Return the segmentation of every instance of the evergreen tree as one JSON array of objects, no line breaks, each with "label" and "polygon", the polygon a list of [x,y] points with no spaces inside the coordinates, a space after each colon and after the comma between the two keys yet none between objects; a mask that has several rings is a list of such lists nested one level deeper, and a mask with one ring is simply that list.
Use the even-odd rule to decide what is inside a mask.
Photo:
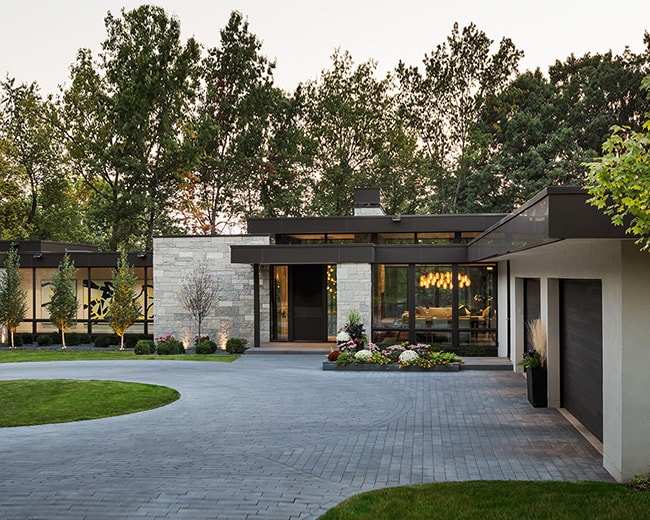
[{"label": "evergreen tree", "polygon": [[128,265],[126,252],[122,251],[118,260],[117,269],[113,270],[112,278],[113,294],[109,306],[107,318],[112,329],[120,338],[120,350],[124,350],[124,336],[127,330],[138,318],[141,314],[141,306],[136,302],[135,287],[137,279],[133,267]]},{"label": "evergreen tree", "polygon": [[10,341],[11,349],[15,347],[14,339],[16,327],[24,320],[26,312],[26,292],[20,289],[22,277],[19,271],[20,265],[20,260],[19,255],[15,248],[11,248],[5,261],[5,270],[0,279],[0,323],[7,328],[10,334]]},{"label": "evergreen tree", "polygon": [[49,303],[50,321],[61,332],[62,340],[62,348],[66,350],[65,337],[65,332],[73,325],[78,306],[78,302],[76,296],[76,268],[66,253],[53,276],[52,283],[52,295]]}]

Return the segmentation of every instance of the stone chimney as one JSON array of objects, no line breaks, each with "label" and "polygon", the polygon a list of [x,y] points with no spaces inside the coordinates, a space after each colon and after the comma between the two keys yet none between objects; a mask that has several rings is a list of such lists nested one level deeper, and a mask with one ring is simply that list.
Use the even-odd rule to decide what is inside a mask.
[{"label": "stone chimney", "polygon": [[381,192],[380,188],[356,188],[354,194],[354,216],[384,216],[385,214],[383,209]]}]

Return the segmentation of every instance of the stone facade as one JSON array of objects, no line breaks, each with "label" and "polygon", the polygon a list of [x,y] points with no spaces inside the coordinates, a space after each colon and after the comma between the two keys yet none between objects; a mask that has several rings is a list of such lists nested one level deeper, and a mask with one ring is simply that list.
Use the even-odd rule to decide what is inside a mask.
[{"label": "stone facade", "polygon": [[371,280],[371,265],[366,263],[345,263],[343,264],[337,264],[337,330],[345,325],[349,311],[355,309],[360,312],[365,329],[368,335],[370,334],[371,326],[372,305]]},{"label": "stone facade", "polygon": [[[247,338],[249,346],[253,346],[254,334],[254,281],[253,266],[245,264],[230,264],[230,245],[265,245],[269,243],[268,237],[256,236],[196,236],[191,237],[158,237],[154,239],[154,265],[155,305],[154,338],[171,334],[185,343],[186,348],[193,345],[193,339],[197,332],[197,324],[180,302],[180,291],[186,276],[200,263],[205,263],[216,281],[218,290],[217,303],[210,316],[206,318],[202,326],[202,335],[208,335],[223,349],[229,336]],[[261,342],[269,341],[269,286],[268,269],[260,269],[260,304]]]}]

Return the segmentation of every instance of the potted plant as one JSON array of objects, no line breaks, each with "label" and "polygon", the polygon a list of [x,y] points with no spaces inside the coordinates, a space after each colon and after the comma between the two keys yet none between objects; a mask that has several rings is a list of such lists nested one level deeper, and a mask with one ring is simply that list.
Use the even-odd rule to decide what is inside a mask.
[{"label": "potted plant", "polygon": [[547,381],[546,358],[546,336],[543,323],[539,318],[526,323],[527,332],[530,340],[531,349],[524,353],[523,358],[517,365],[524,367],[527,375],[527,389],[529,402],[535,407],[546,407],[548,403],[547,398]]}]

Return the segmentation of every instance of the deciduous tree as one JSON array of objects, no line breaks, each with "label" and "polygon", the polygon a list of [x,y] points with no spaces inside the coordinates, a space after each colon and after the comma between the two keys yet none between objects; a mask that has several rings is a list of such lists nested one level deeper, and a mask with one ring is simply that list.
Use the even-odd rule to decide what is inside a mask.
[{"label": "deciduous tree", "polygon": [[4,265],[5,269],[0,278],[0,323],[9,331],[10,337],[10,347],[14,349],[15,345],[14,337],[16,329],[24,319],[26,314],[26,303],[27,293],[20,287],[22,279],[20,272],[20,258],[16,249],[12,247],[8,253]]},{"label": "deciduous tree", "polygon": [[197,337],[201,338],[202,325],[205,319],[209,315],[217,301],[217,282],[210,272],[206,264],[202,263],[196,266],[190,274],[186,276],[181,287],[180,299],[184,307],[191,315],[197,323],[198,329]]},{"label": "deciduous tree", "polygon": [[50,315],[50,322],[60,331],[62,338],[62,348],[66,350],[65,334],[73,324],[75,320],[78,307],[78,303],[76,295],[76,269],[73,262],[66,253],[63,259],[54,273],[52,279],[52,293],[48,308]]},{"label": "deciduous tree", "polygon": [[122,250],[118,260],[117,268],[113,270],[112,276],[112,280],[113,293],[111,297],[107,314],[107,319],[112,329],[120,338],[120,350],[124,350],[124,336],[129,327],[135,323],[137,319],[141,316],[142,310],[136,299],[135,288],[137,277],[133,268],[128,264],[126,252]]}]

